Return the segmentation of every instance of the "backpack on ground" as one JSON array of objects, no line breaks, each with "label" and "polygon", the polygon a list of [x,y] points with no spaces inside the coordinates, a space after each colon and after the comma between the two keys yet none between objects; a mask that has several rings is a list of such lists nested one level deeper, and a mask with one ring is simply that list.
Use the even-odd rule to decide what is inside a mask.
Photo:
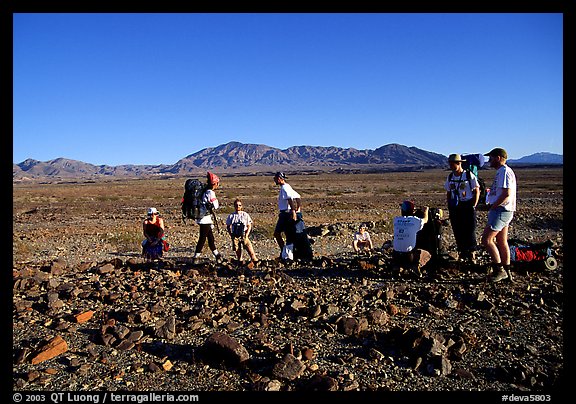
[{"label": "backpack on ground", "polygon": [[[485,161],[485,156],[482,154],[464,154],[460,157],[465,161],[461,163],[463,168],[467,173],[468,178],[470,178],[470,171],[477,177],[477,179],[479,186],[479,201],[478,203],[479,207],[486,205],[486,185],[484,179],[480,178],[479,173],[480,168],[484,167]],[[450,179],[453,174],[450,174]]]},{"label": "backpack on ground", "polygon": [[200,214],[202,202],[202,198],[207,186],[197,179],[187,179],[184,186],[184,194],[181,203],[182,216],[183,220],[190,219],[198,220],[201,218]]},{"label": "backpack on ground", "polygon": [[[443,219],[443,213],[442,209],[436,208],[429,208],[427,224],[426,222],[423,228],[416,234],[416,243],[415,247],[421,249],[428,251],[431,255],[433,260],[438,259],[441,255],[445,253],[443,235],[443,228],[446,224],[446,219]],[[416,213],[416,217],[423,217],[423,212],[419,209]]]},{"label": "backpack on ground", "polygon": [[295,230],[293,246],[293,258],[303,260],[312,260],[313,256],[313,252],[310,238],[309,238],[306,226],[301,212],[297,212],[297,219],[295,223]]}]

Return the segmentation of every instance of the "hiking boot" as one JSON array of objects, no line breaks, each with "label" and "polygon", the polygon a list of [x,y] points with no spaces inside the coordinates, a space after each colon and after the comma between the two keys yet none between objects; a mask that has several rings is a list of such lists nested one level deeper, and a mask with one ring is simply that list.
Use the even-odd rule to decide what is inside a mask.
[{"label": "hiking boot", "polygon": [[215,256],[215,260],[217,264],[221,264],[225,261],[224,260],[221,254],[219,254]]},{"label": "hiking boot", "polygon": [[508,275],[504,269],[504,268],[501,267],[497,270],[496,270],[494,274],[490,277],[490,281],[493,282],[498,282],[505,279],[508,279],[509,276]]},{"label": "hiking boot", "polygon": [[511,270],[509,268],[505,268],[505,271],[507,275],[509,282],[513,282],[513,279]]}]

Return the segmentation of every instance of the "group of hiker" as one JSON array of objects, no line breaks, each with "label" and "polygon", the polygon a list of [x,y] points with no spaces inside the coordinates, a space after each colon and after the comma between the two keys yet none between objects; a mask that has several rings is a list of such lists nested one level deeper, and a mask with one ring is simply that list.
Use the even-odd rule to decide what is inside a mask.
[{"label": "group of hiker", "polygon": [[[296,259],[312,259],[313,253],[311,246],[311,241],[307,234],[301,211],[301,196],[286,182],[287,176],[282,172],[277,172],[274,176],[274,183],[280,186],[278,200],[279,215],[274,231],[274,237],[280,249],[280,258],[285,261],[292,261]],[[214,211],[220,207],[215,191],[219,187],[220,181],[217,175],[207,171],[207,183],[204,190],[200,195],[199,212],[196,222],[200,226],[199,237],[197,242],[193,259],[193,263],[197,263],[200,259],[206,240],[217,264],[224,261],[216,246],[213,228],[216,223],[214,215]],[[243,210],[242,199],[236,198],[234,202],[234,212],[228,215],[226,222],[226,229],[231,238],[233,251],[235,252],[237,262],[242,262],[242,253],[246,249],[252,264],[257,265],[259,261],[249,238],[253,225],[253,221],[250,215]],[[151,207],[148,211],[148,215],[143,224],[143,231],[145,238],[142,244],[142,255],[149,260],[159,259],[170,246],[165,240],[164,223],[156,208]]]},{"label": "group of hiker", "polygon": [[[512,280],[510,269],[510,249],[508,243],[508,229],[516,209],[516,179],[513,170],[506,164],[507,152],[502,148],[495,148],[483,155],[488,157],[488,164],[497,171],[492,184],[486,191],[486,201],[480,201],[480,179],[469,169],[463,167],[464,159],[460,154],[452,154],[447,158],[451,171],[444,184],[451,227],[455,238],[459,259],[473,262],[478,246],[476,239],[477,216],[476,211],[481,202],[488,209],[487,222],[481,237],[481,244],[491,257],[491,280],[497,282],[507,278]],[[276,172],[273,179],[275,184],[279,186],[278,203],[278,216],[273,235],[278,245],[281,259],[287,261],[298,259],[311,259],[313,254],[310,239],[306,231],[301,209],[301,196],[286,182],[287,176],[282,172]],[[421,252],[417,242],[418,234],[430,220],[437,220],[430,217],[430,208],[426,206],[416,209],[414,202],[407,199],[400,204],[400,216],[394,217],[393,257],[398,263],[417,263]],[[199,260],[206,241],[217,263],[221,263],[223,259],[216,246],[213,230],[215,223],[214,211],[220,207],[215,191],[220,186],[220,178],[208,171],[206,185],[200,196],[200,211],[195,220],[200,228],[193,261]],[[243,249],[247,251],[253,265],[259,262],[249,237],[253,226],[252,218],[243,209],[241,198],[234,200],[234,211],[226,218],[226,229],[231,238],[236,260],[241,263]],[[144,240],[142,244],[144,256],[150,260],[160,257],[170,247],[165,238],[163,220],[155,208],[150,208],[143,224]],[[362,223],[353,236],[352,246],[355,252],[370,252],[374,247],[366,225]]]},{"label": "group of hiker", "polygon": [[[488,209],[487,223],[482,232],[481,245],[489,254],[491,261],[489,270],[491,274],[490,281],[497,282],[506,279],[512,280],[510,269],[511,256],[508,241],[508,230],[516,208],[516,178],[512,169],[506,164],[507,152],[502,148],[495,148],[486,154],[490,167],[497,170],[491,187],[487,189],[486,200],[482,203]],[[460,154],[451,154],[448,159],[451,171],[444,184],[451,227],[455,238],[459,259],[474,262],[475,254],[478,249],[476,238],[476,229],[477,223],[476,210],[480,201],[480,192],[479,179],[472,171],[463,169],[462,165],[465,161]],[[417,242],[418,234],[429,220],[429,207],[425,206],[417,213],[413,201],[404,201],[401,205],[401,216],[394,218],[393,255],[398,262],[405,263],[419,262],[421,252]]]}]

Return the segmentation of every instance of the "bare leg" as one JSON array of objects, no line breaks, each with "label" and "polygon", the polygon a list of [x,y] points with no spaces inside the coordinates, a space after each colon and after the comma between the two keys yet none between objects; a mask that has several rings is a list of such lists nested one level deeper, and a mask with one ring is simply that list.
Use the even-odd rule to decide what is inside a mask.
[{"label": "bare leg", "polygon": [[486,250],[489,254],[493,263],[497,264],[501,263],[501,258],[498,247],[495,242],[495,239],[500,232],[494,231],[488,225],[484,230],[481,241]]},{"label": "bare leg", "polygon": [[502,264],[506,265],[510,265],[510,249],[508,243],[508,226],[505,226],[496,236],[496,245]]},{"label": "bare leg", "polygon": [[282,233],[276,232],[274,232],[274,238],[275,238],[280,249],[281,252],[283,248],[285,244],[285,243],[282,237]]},{"label": "bare leg", "polygon": [[257,257],[256,256],[253,248],[250,242],[249,244],[247,244],[246,248],[252,261],[258,261]]}]

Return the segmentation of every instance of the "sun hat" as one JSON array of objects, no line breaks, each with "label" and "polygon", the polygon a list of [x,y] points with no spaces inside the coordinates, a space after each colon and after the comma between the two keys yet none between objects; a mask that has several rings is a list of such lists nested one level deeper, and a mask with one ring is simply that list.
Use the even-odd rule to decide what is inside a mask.
[{"label": "sun hat", "polygon": [[507,159],[507,153],[505,149],[501,148],[494,148],[489,152],[483,155],[488,156],[499,156],[505,158],[503,159]]},{"label": "sun hat", "polygon": [[464,162],[465,160],[462,159],[460,154],[450,154],[448,160],[448,162],[456,162],[456,163],[460,162]]},{"label": "sun hat", "polygon": [[150,207],[148,210],[147,214],[150,216],[156,214],[158,214],[158,212],[156,208],[154,207]]}]

